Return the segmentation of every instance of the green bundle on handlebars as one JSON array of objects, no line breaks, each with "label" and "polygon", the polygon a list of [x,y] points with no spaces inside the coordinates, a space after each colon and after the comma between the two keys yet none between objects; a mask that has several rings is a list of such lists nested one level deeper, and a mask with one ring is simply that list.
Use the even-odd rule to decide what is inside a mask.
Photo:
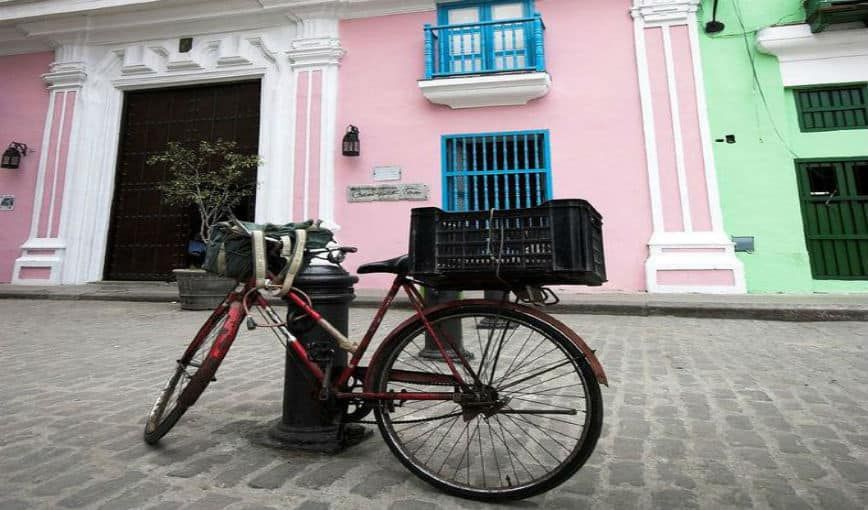
[{"label": "green bundle on handlebars", "polygon": [[[211,228],[203,268],[209,272],[238,280],[246,280],[254,275],[255,263],[252,232],[262,232],[267,239],[277,241],[290,238],[294,249],[298,230],[306,231],[305,249],[322,249],[334,241],[333,232],[319,226],[319,222],[310,220],[300,223],[288,223],[283,225],[267,224],[259,224],[235,220],[216,224]],[[273,267],[274,264],[285,264],[284,259],[281,255],[281,250],[285,253],[290,247],[281,247],[277,242],[267,248],[269,269],[275,272],[281,271],[283,267]]]}]

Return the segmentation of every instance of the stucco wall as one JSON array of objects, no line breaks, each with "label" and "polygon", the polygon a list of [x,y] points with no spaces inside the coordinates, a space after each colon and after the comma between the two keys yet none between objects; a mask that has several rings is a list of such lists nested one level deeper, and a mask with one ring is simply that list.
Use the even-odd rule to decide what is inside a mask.
[{"label": "stucco wall", "polygon": [[4,151],[13,140],[27,145],[32,151],[23,160],[18,170],[0,169],[0,194],[15,194],[15,207],[13,211],[0,211],[0,284],[11,281],[13,263],[20,253],[19,247],[27,240],[32,219],[34,195],[45,117],[50,97],[40,76],[47,71],[54,55],[50,52],[8,56],[0,56],[0,69],[4,70],[0,75],[0,152]]},{"label": "stucco wall", "polygon": [[[701,43],[709,102],[709,113],[713,136],[718,139],[727,134],[736,134],[737,144],[714,144],[725,225],[730,235],[756,236],[756,252],[738,255],[745,265],[749,292],[799,292],[868,291],[868,282],[813,280],[806,246],[796,178],[795,159],[830,157],[868,156],[868,133],[862,130],[803,133],[799,129],[795,99],[792,91],[784,88],[777,58],[757,52],[755,40],[757,30],[770,25],[805,20],[800,0],[765,0],[761,2],[739,0],[745,30],[741,27],[731,2],[720,2],[718,18],[726,23],[726,31],[713,36],[701,35]],[[753,72],[743,35],[745,31],[768,108],[754,82]],[[705,0],[702,19],[710,20],[712,0]]]},{"label": "stucco wall", "polygon": [[[441,135],[448,134],[538,129],[550,129],[554,198],[587,198],[603,215],[609,281],[604,290],[644,290],[644,266],[651,229],[649,196],[631,17],[628,0],[587,0],[578,9],[574,0],[536,0],[546,26],[547,66],[554,82],[550,94],[525,106],[454,110],[427,102],[416,84],[423,75],[423,23],[437,24],[435,12],[345,21],[340,26],[342,44],[348,51],[341,64],[337,147],[348,123],[361,129],[362,155],[358,158],[338,157],[336,164],[336,219],[341,226],[340,241],[361,248],[349,265],[352,270],[359,263],[397,256],[407,252],[410,208],[420,206],[442,206],[441,179]],[[403,183],[427,183],[431,189],[430,202],[402,202],[346,203],[347,185],[372,183],[373,166],[396,165],[403,167]],[[385,277],[363,277],[360,287],[382,286]]]}]

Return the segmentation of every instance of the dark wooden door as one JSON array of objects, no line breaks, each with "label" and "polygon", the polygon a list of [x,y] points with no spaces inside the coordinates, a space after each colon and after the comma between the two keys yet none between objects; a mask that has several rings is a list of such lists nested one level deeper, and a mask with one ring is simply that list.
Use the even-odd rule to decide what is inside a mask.
[{"label": "dark wooden door", "polygon": [[868,280],[868,160],[839,160],[841,161],[798,162],[798,176],[807,246],[814,278],[819,279],[854,280]]},{"label": "dark wooden door", "polygon": [[[193,208],[173,207],[162,202],[158,186],[167,179],[167,169],[162,165],[150,166],[145,163],[149,157],[165,150],[168,142],[194,143],[203,140],[235,140],[241,153],[256,154],[258,149],[260,106],[260,82],[249,82],[129,92],[125,94],[125,105],[120,138],[118,162],[105,268],[105,280],[165,280],[171,278],[171,269],[188,267],[187,245],[199,228],[198,216]],[[251,197],[238,212],[239,216],[252,219],[255,200]]]}]

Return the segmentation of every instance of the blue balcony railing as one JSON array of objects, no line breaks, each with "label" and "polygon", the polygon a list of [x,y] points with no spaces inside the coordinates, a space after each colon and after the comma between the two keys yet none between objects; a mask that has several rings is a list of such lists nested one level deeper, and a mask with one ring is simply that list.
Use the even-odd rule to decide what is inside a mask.
[{"label": "blue balcony railing", "polygon": [[530,18],[438,26],[424,25],[425,79],[431,79],[441,77],[506,72],[520,72],[545,71],[544,23],[539,13]]}]

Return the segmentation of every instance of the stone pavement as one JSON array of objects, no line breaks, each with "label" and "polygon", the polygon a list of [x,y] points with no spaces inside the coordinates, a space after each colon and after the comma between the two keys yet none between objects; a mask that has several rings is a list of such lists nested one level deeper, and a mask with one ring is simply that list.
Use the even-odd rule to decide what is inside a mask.
[{"label": "stone pavement", "polygon": [[[609,293],[589,291],[587,287],[580,288],[584,292],[576,293],[577,287],[555,288],[562,303],[552,308],[553,313],[570,313],[651,316],[662,315],[692,317],[755,319],[764,320],[817,321],[843,320],[848,321],[868,321],[868,293],[808,294],[804,295],[780,294],[727,295],[685,294]],[[31,286],[0,284],[0,299],[80,300],[149,302],[166,303],[177,301],[177,284],[164,282],[117,282],[108,281],[79,285],[49,286]],[[353,307],[379,307],[386,290],[357,289]],[[402,292],[395,301],[397,306],[410,306]],[[482,293],[470,291],[463,294],[470,297]]]},{"label": "stone pavement", "polygon": [[[278,451],[253,444],[250,438],[280,414],[283,358],[279,345],[266,331],[244,332],[218,373],[218,379],[155,450],[141,442],[142,423],[175,358],[207,314],[181,311],[169,304],[116,302],[1,300],[0,309],[0,509],[35,508],[335,509],[354,508],[420,509],[481,508],[489,506],[446,496],[416,479],[396,461],[378,436],[336,457]],[[868,505],[868,324],[851,322],[807,323],[660,317],[562,315],[597,350],[612,385],[602,390],[607,405],[602,439],[587,465],[568,483],[544,495],[510,505],[521,508],[787,508],[862,509]],[[373,311],[354,308],[350,332],[359,336]],[[393,326],[406,311],[387,316],[385,327]]]}]

